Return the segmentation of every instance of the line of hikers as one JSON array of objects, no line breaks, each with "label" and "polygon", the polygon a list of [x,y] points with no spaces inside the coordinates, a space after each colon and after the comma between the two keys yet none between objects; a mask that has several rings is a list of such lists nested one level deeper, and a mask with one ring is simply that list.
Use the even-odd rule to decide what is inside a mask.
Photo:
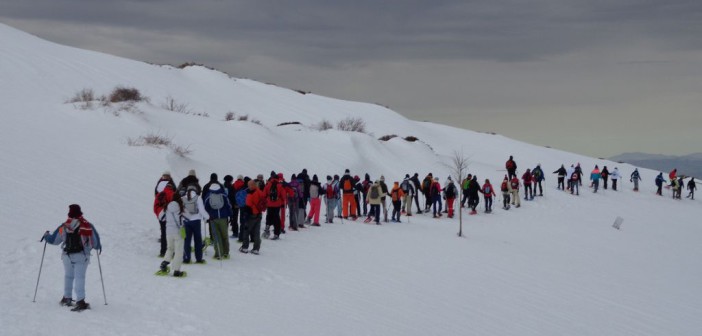
[{"label": "line of hikers", "polygon": [[[276,240],[286,233],[286,217],[288,230],[297,231],[307,225],[320,226],[321,208],[323,202],[326,210],[324,223],[333,223],[335,218],[343,220],[355,220],[360,216],[365,216],[365,222],[401,222],[401,215],[412,216],[412,203],[416,206],[417,214],[432,213],[433,218],[441,218],[445,212],[450,219],[454,217],[454,204],[461,193],[460,208],[469,207],[471,215],[475,215],[482,195],[485,205],[485,213],[492,213],[493,199],[498,194],[488,178],[480,185],[477,175],[470,174],[460,182],[460,190],[449,175],[442,187],[437,177],[430,173],[420,181],[418,173],[406,174],[402,181],[395,181],[390,188],[382,175],[374,182],[367,173],[362,180],[346,169],[343,175],[327,175],[324,184],[315,174],[311,178],[304,168],[299,174],[292,174],[287,182],[282,173],[271,172],[267,180],[261,173],[254,179],[240,175],[235,179],[227,174],[221,184],[216,173],[211,174],[209,182],[202,187],[193,169],[176,185],[168,171],[163,173],[155,188],[154,212],[159,220],[161,231],[161,246],[159,256],[164,258],[160,271],[170,271],[169,265],[173,262],[174,276],[185,275],[180,270],[182,263],[204,263],[203,250],[213,244],[215,260],[230,259],[230,249],[228,229],[232,231],[231,237],[241,242],[240,253],[259,254],[261,244],[261,227],[265,211],[263,238]],[[542,183],[546,178],[540,164],[518,176],[516,163],[511,155],[505,165],[507,172],[499,186],[503,201],[502,208],[508,211],[512,205],[521,207],[520,188],[524,187],[524,200],[534,200],[535,196],[543,196]],[[577,194],[582,183],[583,172],[579,163],[567,169],[563,165],[553,173],[558,175],[558,189]],[[601,179],[605,190],[610,180],[615,191],[621,176],[617,167],[610,173],[605,165],[601,171],[596,165],[590,176],[592,190],[597,193]],[[675,169],[670,175],[674,198],[679,198],[683,177],[674,178]],[[636,192],[641,178],[637,168],[630,177]],[[695,182],[694,178],[688,183],[689,197],[694,199]],[[663,184],[662,172],[656,180],[659,195]],[[210,223],[204,227],[209,236],[202,236],[202,223]],[[425,200],[420,208],[420,194]]]}]

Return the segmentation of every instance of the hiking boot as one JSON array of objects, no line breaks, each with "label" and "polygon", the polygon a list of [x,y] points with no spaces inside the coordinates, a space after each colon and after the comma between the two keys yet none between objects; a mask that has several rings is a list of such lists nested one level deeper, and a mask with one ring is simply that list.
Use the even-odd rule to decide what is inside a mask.
[{"label": "hiking boot", "polygon": [[181,263],[185,264],[189,264],[192,262],[189,260],[183,260],[183,262]]},{"label": "hiking boot", "polygon": [[242,246],[239,250],[239,252],[246,254],[249,253],[248,249],[246,249],[243,247]]},{"label": "hiking boot", "polygon": [[314,223],[310,225],[318,227],[322,226],[318,223]]},{"label": "hiking boot", "polygon": [[198,260],[194,263],[199,264],[206,264],[206,260],[202,259],[204,260]]},{"label": "hiking boot", "polygon": [[62,306],[70,307],[73,306],[73,300],[70,298],[63,297],[59,303]]},{"label": "hiking boot", "polygon": [[160,266],[160,271],[165,272],[169,271],[168,270],[168,265],[171,263],[167,261],[163,261]]},{"label": "hiking boot", "polygon": [[230,258],[229,254],[224,254],[223,257],[224,260],[229,260]]},{"label": "hiking boot", "polygon": [[165,257],[165,253],[161,253],[157,256],[160,258],[161,258]]},{"label": "hiking boot", "polygon": [[259,250],[253,249],[255,250],[251,250],[251,253],[255,255],[259,255]]},{"label": "hiking boot", "polygon": [[273,240],[279,240],[279,238],[280,240],[279,235],[275,235],[275,236],[270,239]]},{"label": "hiking boot", "polygon": [[285,229],[281,229],[281,233],[284,234],[286,234],[286,230]]},{"label": "hiking boot", "polygon": [[76,302],[76,306],[72,309],[70,310],[77,312],[84,311],[82,310],[90,309],[90,305],[83,300],[81,300]]},{"label": "hiking boot", "polygon": [[173,276],[176,277],[183,277],[185,276],[185,272],[179,271],[174,271]]},{"label": "hiking boot", "polygon": [[310,224],[311,222],[311,218],[307,218],[305,221],[305,224]]},{"label": "hiking boot", "polygon": [[305,228],[305,225],[304,224],[300,224],[299,223],[298,228]]}]

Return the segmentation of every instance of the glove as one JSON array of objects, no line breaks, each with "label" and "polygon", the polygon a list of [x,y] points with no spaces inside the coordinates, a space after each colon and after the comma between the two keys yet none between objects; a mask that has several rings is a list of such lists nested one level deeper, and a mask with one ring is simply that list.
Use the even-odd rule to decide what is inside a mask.
[{"label": "glove", "polygon": [[41,242],[45,240],[47,236],[51,235],[50,234],[50,231],[47,230],[43,235],[40,241]]}]

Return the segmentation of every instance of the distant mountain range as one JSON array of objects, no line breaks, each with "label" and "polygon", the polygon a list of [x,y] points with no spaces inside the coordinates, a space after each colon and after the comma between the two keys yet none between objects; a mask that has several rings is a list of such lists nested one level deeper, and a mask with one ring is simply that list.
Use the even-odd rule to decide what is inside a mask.
[{"label": "distant mountain range", "polygon": [[695,153],[682,156],[677,156],[656,154],[652,154],[633,152],[635,153],[626,153],[608,158],[613,161],[629,163],[630,164],[667,173],[677,167],[679,175],[691,176],[698,177],[702,177],[702,153]]}]

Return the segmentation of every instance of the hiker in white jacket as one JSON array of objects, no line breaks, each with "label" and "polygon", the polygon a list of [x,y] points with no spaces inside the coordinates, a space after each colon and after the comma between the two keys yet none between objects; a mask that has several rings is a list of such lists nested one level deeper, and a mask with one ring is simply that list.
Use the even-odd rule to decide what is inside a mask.
[{"label": "hiker in white jacket", "polygon": [[199,264],[204,264],[203,251],[206,247],[203,243],[202,227],[202,223],[209,220],[209,215],[205,208],[204,204],[201,198],[194,189],[189,189],[183,199],[184,208],[183,217],[185,232],[183,263],[188,264],[191,262],[191,243],[194,239],[195,262]]},{"label": "hiker in white jacket", "polygon": [[613,171],[610,174],[610,178],[612,182],[612,190],[615,191],[617,190],[617,182],[620,178],[621,176],[619,172],[617,167],[615,167]]}]

